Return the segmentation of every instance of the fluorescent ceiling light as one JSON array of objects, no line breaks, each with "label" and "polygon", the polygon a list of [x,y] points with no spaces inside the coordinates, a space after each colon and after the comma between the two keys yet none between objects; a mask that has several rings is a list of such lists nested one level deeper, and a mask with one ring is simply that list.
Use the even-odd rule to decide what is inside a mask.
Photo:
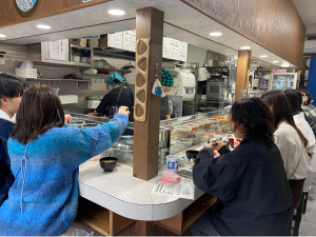
[{"label": "fluorescent ceiling light", "polygon": [[212,32],[211,31],[210,36],[219,37],[217,36],[222,36],[222,33],[220,32]]},{"label": "fluorescent ceiling light", "polygon": [[240,48],[240,49],[245,50],[251,49],[251,47],[249,46],[243,46],[241,47]]},{"label": "fluorescent ceiling light", "polygon": [[282,63],[281,67],[289,67],[289,64],[285,64],[287,63],[283,64]]},{"label": "fluorescent ceiling light", "polygon": [[107,12],[112,15],[119,16],[125,15],[125,12],[122,10],[116,9],[112,9]]},{"label": "fluorescent ceiling light", "polygon": [[259,57],[263,58],[267,58],[269,56],[265,55],[262,55]]},{"label": "fluorescent ceiling light", "polygon": [[0,34],[0,38],[6,38],[7,36],[3,34]]},{"label": "fluorescent ceiling light", "polygon": [[51,26],[45,25],[37,25],[37,28],[41,29],[45,29],[46,30],[51,29]]},{"label": "fluorescent ceiling light", "polygon": [[279,61],[273,61],[273,63],[279,63]]}]

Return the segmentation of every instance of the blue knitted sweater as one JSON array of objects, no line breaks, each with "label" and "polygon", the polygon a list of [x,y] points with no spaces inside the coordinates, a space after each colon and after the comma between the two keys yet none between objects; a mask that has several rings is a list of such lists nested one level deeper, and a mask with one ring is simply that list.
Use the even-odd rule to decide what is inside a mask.
[{"label": "blue knitted sweater", "polygon": [[119,138],[128,124],[128,116],[124,115],[118,115],[111,122],[95,127],[88,129],[80,129],[66,126],[61,128],[52,128],[26,145],[20,144],[15,140],[9,139],[8,146],[12,171],[15,177],[15,181],[12,186],[9,192],[9,197],[3,204],[0,209],[0,236],[58,236],[63,234],[70,226],[73,222],[76,216],[78,201],[78,185],[79,165],[96,155],[111,147]]}]

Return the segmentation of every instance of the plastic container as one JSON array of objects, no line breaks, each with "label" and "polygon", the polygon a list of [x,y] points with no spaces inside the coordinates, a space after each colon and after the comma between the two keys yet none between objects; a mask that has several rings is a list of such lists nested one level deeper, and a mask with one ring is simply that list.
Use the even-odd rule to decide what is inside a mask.
[{"label": "plastic container", "polygon": [[24,78],[37,78],[37,69],[35,68],[15,68],[15,74],[17,77]]},{"label": "plastic container", "polygon": [[195,123],[189,123],[185,125],[188,126],[192,128],[192,133],[200,131],[199,130],[199,124]]},{"label": "plastic container", "polygon": [[181,138],[179,139],[178,139],[176,143],[177,149],[179,151],[185,150],[186,149],[192,146],[193,142],[193,139],[189,138]]},{"label": "plastic container", "polygon": [[200,134],[196,134],[197,138],[197,142],[199,143],[209,140],[209,135],[206,133],[198,133]]},{"label": "plastic container", "polygon": [[177,126],[175,127],[176,133],[183,135],[190,135],[192,132],[192,127],[184,125],[179,125],[181,126]]},{"label": "plastic container", "polygon": [[216,134],[222,134],[222,129],[219,125],[217,128],[216,126],[215,133]]},{"label": "plastic container", "polygon": [[212,122],[209,120],[203,120],[201,121],[205,123],[204,127],[205,129],[209,129],[212,125]]},{"label": "plastic container", "polygon": [[205,129],[205,125],[206,123],[202,121],[198,121],[197,123],[199,127],[199,130],[204,130]]}]

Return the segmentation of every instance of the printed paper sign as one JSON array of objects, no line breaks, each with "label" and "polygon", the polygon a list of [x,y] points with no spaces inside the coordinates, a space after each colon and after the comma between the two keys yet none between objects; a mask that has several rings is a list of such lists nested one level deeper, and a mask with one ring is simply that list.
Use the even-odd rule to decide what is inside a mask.
[{"label": "printed paper sign", "polygon": [[67,40],[58,40],[54,41],[50,41],[50,47],[49,54],[49,58],[55,60],[61,60],[65,61],[67,60],[66,55],[66,46]]}]

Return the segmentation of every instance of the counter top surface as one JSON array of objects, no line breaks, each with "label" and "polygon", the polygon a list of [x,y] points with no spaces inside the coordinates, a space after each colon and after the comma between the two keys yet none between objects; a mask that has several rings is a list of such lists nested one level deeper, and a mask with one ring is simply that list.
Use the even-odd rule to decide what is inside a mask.
[{"label": "counter top surface", "polygon": [[[133,177],[133,169],[131,164],[120,162],[117,165],[114,171],[110,173],[105,173],[99,165],[99,161],[88,161],[80,166],[79,181],[79,192],[82,197],[91,201],[122,216],[137,220],[145,220],[149,221],[166,219],[176,215],[185,209],[195,201],[186,199],[185,199],[162,195],[151,194],[151,191],[157,178],[156,177],[148,181],[146,181]],[[195,200],[205,193],[201,190],[197,188],[195,190]]]}]

